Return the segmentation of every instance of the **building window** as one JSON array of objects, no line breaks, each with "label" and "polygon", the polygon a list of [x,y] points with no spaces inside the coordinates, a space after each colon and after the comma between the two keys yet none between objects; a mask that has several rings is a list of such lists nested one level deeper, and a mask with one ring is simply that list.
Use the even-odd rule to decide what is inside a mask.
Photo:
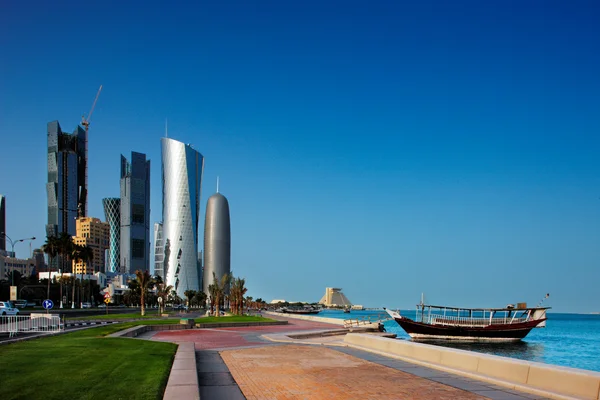
[{"label": "building window", "polygon": [[132,210],[132,222],[135,223],[141,223],[141,224],[145,223],[145,209],[144,205],[134,204],[133,203]]},{"label": "building window", "polygon": [[144,240],[138,239],[132,239],[132,257],[135,258],[144,258],[145,252],[145,244]]}]

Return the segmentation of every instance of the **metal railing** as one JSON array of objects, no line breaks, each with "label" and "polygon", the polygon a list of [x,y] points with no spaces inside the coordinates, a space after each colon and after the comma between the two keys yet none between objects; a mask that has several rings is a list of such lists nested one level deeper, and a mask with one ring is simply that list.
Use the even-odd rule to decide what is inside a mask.
[{"label": "metal railing", "polygon": [[375,315],[363,316],[359,318],[347,319],[344,320],[344,327],[347,328],[358,327],[362,327],[392,319],[386,314],[378,314],[380,315]]},{"label": "metal railing", "polygon": [[0,316],[0,333],[9,333],[11,337],[19,333],[50,332],[58,332],[65,329],[58,315],[48,314],[32,314],[28,316]]}]

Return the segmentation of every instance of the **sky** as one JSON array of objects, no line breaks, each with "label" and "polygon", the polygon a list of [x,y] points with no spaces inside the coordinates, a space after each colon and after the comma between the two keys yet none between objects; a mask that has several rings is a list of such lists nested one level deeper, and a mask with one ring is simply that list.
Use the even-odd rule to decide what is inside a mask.
[{"label": "sky", "polygon": [[[151,161],[151,224],[161,220],[160,140],[168,117],[168,136],[192,145],[205,156],[201,214],[220,177],[220,192],[228,198],[231,210],[233,275],[247,278],[248,295],[268,300],[319,301],[327,287],[340,287],[353,303],[373,307],[413,308],[423,292],[428,303],[467,307],[500,307],[522,301],[534,306],[546,293],[555,312],[600,312],[600,74],[600,3],[593,1],[369,1],[227,1],[169,2],[67,1],[55,2],[6,0],[0,6],[0,194],[7,195],[7,234],[14,239],[35,236],[34,248],[43,245],[47,218],[46,123],[58,119],[64,131],[72,132],[90,108],[100,84],[104,86],[91,121],[89,144],[89,215],[104,219],[101,198],[119,196],[119,158],[134,151],[145,153]],[[29,244],[16,245],[17,256],[28,256]],[[202,244],[203,218],[198,232]]]}]

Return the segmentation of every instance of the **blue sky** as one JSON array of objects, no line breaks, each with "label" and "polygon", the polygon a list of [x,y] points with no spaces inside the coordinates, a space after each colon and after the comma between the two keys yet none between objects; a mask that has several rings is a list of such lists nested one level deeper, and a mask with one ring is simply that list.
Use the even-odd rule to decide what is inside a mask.
[{"label": "blue sky", "polygon": [[[2,147],[0,193],[7,195],[7,231],[12,238],[37,236],[34,246],[42,245],[46,220],[46,123],[58,119],[65,131],[72,131],[90,106],[100,84],[104,85],[90,128],[89,153],[90,216],[104,217],[100,198],[119,196],[119,156],[134,151],[146,153],[152,162],[152,222],[161,220],[160,141],[168,117],[170,137],[192,144],[205,156],[202,215],[207,197],[215,191],[217,174],[232,209],[232,272],[245,277],[252,297],[318,301],[327,286],[342,287],[352,302],[368,306],[413,307],[423,291],[430,302],[462,306],[502,306],[519,301],[535,303],[548,291],[555,311],[600,311],[597,289],[600,278],[600,56],[599,5],[594,1],[420,2],[331,2],[231,1],[184,3],[162,2],[34,2],[8,1],[0,7],[0,131]],[[25,256],[30,246],[19,243],[16,253]]]}]

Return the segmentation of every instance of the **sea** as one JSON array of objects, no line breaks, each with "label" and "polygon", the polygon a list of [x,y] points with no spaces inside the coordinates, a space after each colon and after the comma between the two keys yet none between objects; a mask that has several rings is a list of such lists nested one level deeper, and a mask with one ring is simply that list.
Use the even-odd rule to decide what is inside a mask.
[{"label": "sea", "polygon": [[[546,328],[534,328],[521,342],[505,343],[463,343],[452,341],[427,341],[428,344],[432,344],[531,361],[582,369],[600,372],[600,314],[583,314],[549,313]],[[359,319],[369,317],[374,318],[380,315],[384,318],[388,315],[382,310],[352,310],[349,314],[339,310],[324,310],[317,316],[322,317],[345,319]],[[397,333],[397,340],[412,340],[394,320],[390,320],[383,323],[387,332]],[[400,310],[401,315],[414,319],[416,310]]]}]

